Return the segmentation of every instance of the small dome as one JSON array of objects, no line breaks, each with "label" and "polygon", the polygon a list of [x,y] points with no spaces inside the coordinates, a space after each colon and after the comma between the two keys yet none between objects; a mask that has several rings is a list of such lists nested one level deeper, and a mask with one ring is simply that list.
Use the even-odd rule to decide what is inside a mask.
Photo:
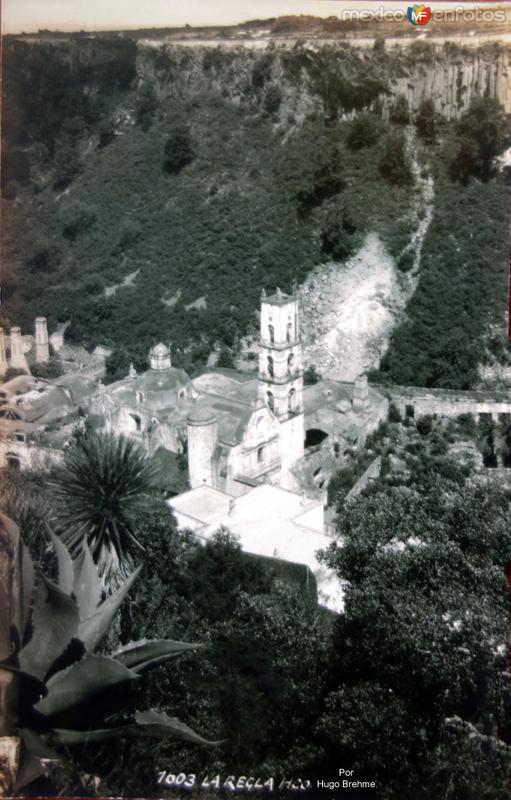
[{"label": "small dome", "polygon": [[171,368],[171,362],[170,349],[162,343],[159,343],[150,350],[149,359],[150,366],[152,370],[165,370]]},{"label": "small dome", "polygon": [[169,356],[170,352],[169,348],[164,345],[164,344],[160,342],[151,349],[150,355],[156,357],[164,357]]}]

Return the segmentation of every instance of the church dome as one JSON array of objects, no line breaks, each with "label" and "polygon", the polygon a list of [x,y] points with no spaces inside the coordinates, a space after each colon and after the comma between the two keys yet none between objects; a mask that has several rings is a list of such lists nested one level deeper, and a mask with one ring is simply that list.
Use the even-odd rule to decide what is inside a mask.
[{"label": "church dome", "polygon": [[184,370],[169,366],[163,369],[152,368],[136,379],[135,389],[141,397],[142,404],[153,410],[176,407],[189,396],[191,389],[191,380]]}]

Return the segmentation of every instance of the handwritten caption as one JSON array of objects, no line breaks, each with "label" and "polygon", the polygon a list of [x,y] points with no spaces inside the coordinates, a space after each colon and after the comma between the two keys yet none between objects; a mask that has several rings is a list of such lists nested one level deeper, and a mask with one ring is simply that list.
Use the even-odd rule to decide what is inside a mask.
[{"label": "handwritten caption", "polygon": [[157,783],[168,788],[216,790],[224,789],[233,792],[247,792],[262,791],[270,793],[276,791],[305,792],[311,788],[311,781],[300,778],[286,778],[278,779],[274,777],[264,778],[249,776],[240,776],[230,775],[226,777],[219,775],[204,775],[202,778],[193,773],[174,773],[165,770],[158,773]]}]

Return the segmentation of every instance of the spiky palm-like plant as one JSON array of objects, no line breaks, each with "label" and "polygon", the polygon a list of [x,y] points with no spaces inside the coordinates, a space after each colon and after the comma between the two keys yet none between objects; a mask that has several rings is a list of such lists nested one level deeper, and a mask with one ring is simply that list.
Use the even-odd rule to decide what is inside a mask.
[{"label": "spiky palm-like plant", "polygon": [[39,572],[34,583],[34,570],[28,549],[20,542],[20,551],[15,558],[20,596],[11,598],[10,606],[16,609],[16,625],[11,619],[11,636],[15,651],[0,664],[0,669],[9,672],[12,676],[0,715],[11,736],[19,736],[23,745],[16,789],[20,789],[45,772],[47,762],[62,763],[61,750],[122,737],[143,736],[158,738],[174,737],[199,744],[211,744],[177,719],[157,709],[131,712],[144,672],[185,653],[195,651],[205,645],[168,640],[143,640],[122,646],[110,655],[97,655],[94,651],[108,630],[118,609],[138,575],[140,567],[113,593],[104,600],[98,571],[86,543],[78,559],[73,559],[60,539],[51,534],[58,562],[58,585]]},{"label": "spiky palm-like plant", "polygon": [[142,449],[130,439],[109,434],[89,433],[78,438],[66,452],[63,466],[53,484],[56,502],[54,516],[60,535],[74,556],[79,555],[86,541],[105,584],[115,585],[133,569],[133,552],[141,548],[134,531],[135,514],[141,511],[144,501],[153,488],[154,474]]}]

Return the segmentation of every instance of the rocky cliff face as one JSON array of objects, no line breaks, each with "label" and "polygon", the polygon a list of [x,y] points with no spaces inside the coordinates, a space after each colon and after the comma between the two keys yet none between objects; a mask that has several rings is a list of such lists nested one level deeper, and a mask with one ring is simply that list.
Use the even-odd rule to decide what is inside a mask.
[{"label": "rocky cliff face", "polygon": [[[284,46],[259,49],[244,46],[226,47],[205,43],[201,46],[159,45],[146,43],[139,45],[137,64],[139,79],[152,85],[159,99],[172,95],[184,98],[204,92],[216,92],[236,103],[261,101],[269,84],[278,86],[282,95],[280,115],[291,113],[301,115],[326,106],[334,100],[341,116],[372,105],[379,99],[387,107],[393,95],[404,94],[413,112],[425,98],[433,99],[437,111],[447,118],[457,118],[468,108],[474,96],[487,94],[497,98],[507,112],[511,112],[511,46],[503,44],[461,48],[455,45],[424,45],[417,43],[407,47],[399,47],[383,55],[375,51],[341,43],[334,45],[301,44],[293,49]],[[343,88],[351,84],[353,92],[347,100]]]},{"label": "rocky cliff face", "polygon": [[511,113],[511,47],[492,47],[471,50],[466,49],[462,55],[439,53],[431,60],[421,60],[407,71],[409,73],[390,82],[394,92],[402,93],[407,99],[412,110],[416,110],[423,99],[430,98],[434,101],[436,110],[447,118],[456,118],[466,111],[473,97],[487,94],[498,99],[506,112]]}]

